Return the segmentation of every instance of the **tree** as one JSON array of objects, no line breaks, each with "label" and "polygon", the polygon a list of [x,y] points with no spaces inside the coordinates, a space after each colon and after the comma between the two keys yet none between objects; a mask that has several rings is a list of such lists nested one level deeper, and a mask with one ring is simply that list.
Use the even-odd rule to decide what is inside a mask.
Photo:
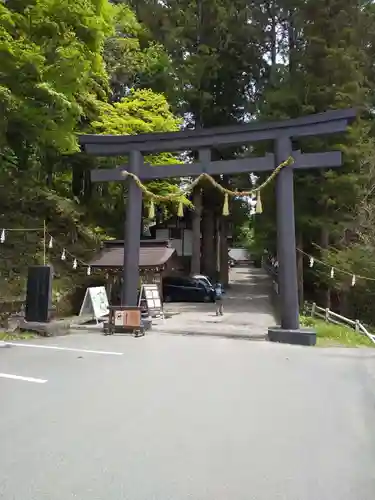
[{"label": "tree", "polygon": [[[164,96],[149,90],[132,90],[129,95],[114,103],[102,103],[99,107],[100,111],[98,119],[92,123],[92,132],[101,134],[130,135],[142,133],[175,131],[179,129],[181,120],[174,116]],[[118,210],[123,204],[123,191],[121,186],[117,184],[109,187],[109,193],[97,193],[92,200],[93,216],[104,224],[108,217],[112,218],[112,231],[121,232],[122,212]],[[173,192],[178,192],[179,180],[167,179],[165,180],[149,182],[149,188],[157,194],[167,195]],[[167,153],[146,156],[145,160],[154,165],[171,163],[175,164],[179,162],[174,155]],[[104,160],[101,167],[124,163],[126,159],[116,158],[110,161]],[[173,204],[164,204],[164,210],[173,210]],[[98,211],[98,196],[103,200]],[[178,176],[178,171],[176,171],[176,179]]]},{"label": "tree", "polygon": [[170,60],[163,46],[155,41],[145,26],[138,21],[134,12],[125,4],[118,2],[114,9],[114,14],[115,29],[111,36],[107,37],[104,46],[104,57],[111,87],[111,101],[117,101],[126,96],[130,90],[138,88],[151,89],[157,92],[166,92],[171,97],[173,93],[173,71]]},{"label": "tree", "polygon": [[133,5],[141,22],[148,27],[154,38],[162,43],[170,55],[178,79],[179,99],[177,104],[179,112],[186,115],[185,119],[198,126],[212,126],[237,122],[242,120],[249,103],[249,96],[252,102],[257,93],[257,85],[263,66],[262,32],[256,16],[258,2],[241,0],[169,0],[165,2],[154,0],[134,0]]},{"label": "tree", "polygon": [[[176,77],[174,81],[178,97],[172,101],[177,112],[184,116],[184,122],[187,127],[206,127],[232,124],[243,121],[249,110],[254,111],[254,102],[259,90],[258,84],[264,64],[263,34],[257,17],[259,2],[244,0],[170,0],[162,2],[155,0],[130,1],[140,20],[150,31],[155,39],[164,45],[171,59]],[[202,206],[203,242],[203,253],[202,257],[203,271],[214,277],[217,258],[213,258],[216,252],[215,237],[218,226],[217,219],[221,219],[221,242],[227,242],[227,220],[221,217],[222,198],[213,190],[205,186],[202,204],[198,199],[199,195],[195,192],[195,203]],[[194,250],[200,252],[200,214],[195,211],[193,225]],[[232,158],[237,152],[232,150],[214,151],[215,158]],[[221,253],[225,262],[227,252],[223,246]],[[223,183],[231,183],[230,178],[224,178]],[[222,281],[226,281],[228,277],[222,276]],[[193,262],[199,262],[194,256]],[[198,268],[194,268],[192,272],[197,272]]]},{"label": "tree", "polygon": [[32,3],[18,0],[9,0],[6,5],[0,4],[0,35],[2,42],[0,48],[2,63],[0,74],[0,96],[3,115],[2,126],[2,144],[9,147],[16,153],[20,169],[26,169],[30,160],[40,154],[43,149],[52,148],[60,152],[71,152],[77,149],[75,134],[75,127],[90,114],[90,107],[95,105],[96,97],[103,98],[107,91],[107,80],[101,52],[105,36],[111,32],[111,22],[112,8],[107,1],[84,0],[80,2],[69,0],[38,0]]}]

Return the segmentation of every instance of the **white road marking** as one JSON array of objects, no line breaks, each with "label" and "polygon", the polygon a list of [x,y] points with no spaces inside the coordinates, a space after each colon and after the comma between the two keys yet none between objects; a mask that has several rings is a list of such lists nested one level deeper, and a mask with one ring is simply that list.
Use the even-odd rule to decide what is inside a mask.
[{"label": "white road marking", "polygon": [[65,351],[79,352],[86,353],[94,354],[113,355],[121,356],[125,353],[118,352],[102,351],[97,350],[81,349],[77,348],[63,347],[48,345],[33,344],[29,344],[14,342],[7,342],[7,344],[17,347],[28,347],[32,348],[51,349]]},{"label": "white road marking", "polygon": [[31,382],[36,383],[43,384],[47,382],[47,380],[43,379],[35,378],[31,377],[27,377],[10,374],[2,373],[0,373],[0,378],[4,378],[16,380]]}]

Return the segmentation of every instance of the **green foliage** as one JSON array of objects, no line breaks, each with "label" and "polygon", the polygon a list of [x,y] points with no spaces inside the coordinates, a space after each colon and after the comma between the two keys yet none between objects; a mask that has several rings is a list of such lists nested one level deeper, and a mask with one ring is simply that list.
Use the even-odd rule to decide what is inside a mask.
[{"label": "green foliage", "polygon": [[172,71],[171,62],[163,46],[153,40],[144,25],[140,24],[132,10],[126,4],[116,4],[114,17],[115,29],[112,35],[106,38],[104,49],[104,57],[112,91],[112,100],[117,101],[128,95],[130,89],[141,88],[150,88],[159,92],[163,92],[169,89],[168,94],[172,94],[172,87],[170,83],[170,76]]},{"label": "green foliage", "polygon": [[8,340],[8,342],[16,340],[28,340],[36,338],[38,338],[38,335],[34,332],[21,332],[13,333],[1,332],[0,330],[0,341],[7,342]]},{"label": "green foliage", "polygon": [[92,123],[92,127],[95,133],[116,134],[121,134],[128,135],[155,132],[178,131],[181,121],[173,115],[165,98],[162,94],[157,94],[150,90],[133,90],[130,95],[113,104],[105,103],[101,103],[99,107],[100,113],[98,119]]},{"label": "green foliage", "polygon": [[[371,107],[375,82],[372,65],[374,42],[374,4],[367,2],[352,2],[348,0],[275,0],[264,21],[266,25],[275,26],[275,36],[269,31],[270,43],[278,57],[268,59],[269,67],[265,74],[263,97],[259,106],[259,113],[265,118],[291,117],[334,109],[355,106],[361,111]],[[332,296],[336,298],[335,307],[347,315],[354,313],[356,317],[371,319],[369,312],[372,300],[371,282],[358,283],[354,290],[350,287],[351,273],[372,276],[373,242],[364,242],[364,233],[370,231],[369,215],[372,211],[372,192],[370,187],[373,177],[374,151],[372,138],[373,126],[371,115],[362,112],[362,119],[355,123],[347,135],[317,138],[307,138],[294,144],[295,148],[308,152],[337,149],[344,152],[344,164],[341,169],[295,173],[295,207],[297,230],[297,244],[306,251],[346,271],[349,275],[336,274],[337,281],[329,280],[329,268],[323,272],[305,269],[305,282],[307,288],[316,290],[322,286],[332,290]],[[256,238],[275,252],[276,236],[274,226],[276,214],[273,190],[268,190],[264,197],[265,212],[255,223]],[[320,296],[316,293],[314,298],[322,304]]]},{"label": "green foliage", "polygon": [[[100,112],[97,120],[92,123],[92,129],[95,133],[132,135],[142,133],[177,131],[181,123],[180,119],[174,116],[164,96],[147,89],[131,90],[129,95],[114,103],[102,103],[99,107]],[[156,194],[164,195],[177,191],[176,180],[170,179],[155,181],[148,184],[149,188]],[[147,155],[144,160],[155,166],[167,164],[178,164],[179,160],[170,153],[163,153],[156,155]],[[123,202],[123,190],[121,185],[117,184],[109,187],[112,203],[119,207]],[[108,212],[101,207],[101,214],[98,219],[102,220],[104,215],[108,216],[109,212],[113,211],[114,206],[110,204]],[[101,166],[113,166],[113,162],[104,161]],[[121,218],[117,221],[119,225],[122,218],[120,213]]]},{"label": "green foliage", "polygon": [[253,85],[259,78],[262,70],[265,47],[262,43],[263,39],[263,32],[257,17],[257,2],[245,0],[169,0],[165,3],[154,0],[135,0],[131,2],[137,12],[140,19],[149,29],[156,40],[164,45],[171,58],[175,74],[173,97],[178,93],[175,103],[180,112],[188,113],[192,121],[201,126],[210,126],[233,123],[243,118],[244,109],[249,107],[249,96],[253,100],[258,91]]},{"label": "green foliage", "polygon": [[[84,213],[72,200],[60,173],[53,178],[62,160],[61,154],[77,151],[76,130],[91,116],[96,114],[98,100],[106,99],[109,89],[102,53],[105,39],[112,31],[113,8],[107,1],[85,0],[37,0],[33,2],[10,0],[5,5],[0,3],[0,107],[2,115],[0,130],[0,155],[1,227],[17,229],[43,228],[43,221],[47,221],[48,229],[61,247],[50,252],[60,277],[55,282],[64,288],[72,286],[71,265],[62,263],[58,256],[62,246],[70,249],[79,258],[86,260],[99,243],[94,233],[84,223]],[[1,296],[23,295],[27,266],[43,262],[43,231],[10,232],[2,248],[0,271],[2,277]]]},{"label": "green foliage", "polygon": [[375,344],[369,340],[367,336],[359,334],[353,330],[342,325],[337,325],[313,318],[304,316],[300,316],[300,320],[301,326],[315,329],[317,336],[317,346],[320,347],[375,347]]},{"label": "green foliage", "polygon": [[[63,247],[69,250],[72,254],[84,262],[88,262],[98,247],[99,239],[95,233],[95,229],[86,226],[84,214],[71,199],[63,198],[34,180],[30,180],[25,174],[14,182],[10,190],[6,182],[6,178],[3,173],[0,180],[0,226],[4,228],[19,229],[19,231],[7,232],[5,241],[1,246],[0,272],[2,277],[0,288],[0,296],[9,296],[10,292],[13,297],[24,295],[27,266],[43,264],[44,243],[43,236],[43,226],[46,221],[48,231],[53,237],[55,241],[54,248],[48,251],[48,259],[53,265],[58,276],[55,286],[71,287],[75,278],[71,275],[72,261],[63,262],[60,258]],[[39,229],[31,231],[27,229]]]},{"label": "green foliage", "polygon": [[31,156],[39,154],[43,148],[51,147],[63,153],[76,151],[75,127],[87,112],[87,103],[99,96],[104,97],[107,91],[107,79],[101,54],[104,39],[111,31],[111,8],[108,2],[61,0],[39,0],[32,3],[11,1],[0,5],[0,55],[2,62],[0,73],[0,105],[3,113],[1,142],[4,146],[8,145],[14,152],[24,169]]},{"label": "green foliage", "polygon": [[[0,226],[7,228],[43,228],[43,220],[57,243],[49,253],[58,275],[54,281],[56,297],[85,278],[85,271],[80,269],[72,274],[71,269],[72,262],[61,262],[60,255],[63,247],[85,262],[89,261],[101,238],[110,235],[121,237],[124,207],[122,186],[90,186],[89,170],[101,162],[82,154],[65,155],[78,151],[77,132],[88,131],[133,134],[141,132],[178,130],[180,122],[171,112],[163,95],[148,90],[130,90],[142,77],[145,82],[151,74],[162,73],[161,66],[165,56],[159,44],[153,42],[128,7],[112,5],[108,0],[36,0],[32,2],[9,0],[5,5],[0,3],[0,109],[3,117],[0,127],[0,173],[1,209]],[[1,295],[23,295],[27,266],[43,261],[43,239],[40,231],[22,232],[10,232],[2,248],[0,271],[2,278]],[[179,162],[169,153],[146,158],[154,164]],[[173,179],[169,182],[154,182],[154,188],[162,191],[176,189]],[[112,105],[108,102],[110,97],[116,101],[124,88],[123,97]],[[103,166],[115,165],[116,159],[103,161]]]}]

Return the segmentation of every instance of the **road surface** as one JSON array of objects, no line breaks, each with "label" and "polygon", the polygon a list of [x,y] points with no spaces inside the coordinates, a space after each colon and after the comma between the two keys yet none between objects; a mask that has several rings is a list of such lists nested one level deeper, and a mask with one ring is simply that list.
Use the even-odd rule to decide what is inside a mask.
[{"label": "road surface", "polygon": [[302,500],[374,500],[375,494],[375,355],[373,350],[326,349],[297,347],[232,339],[151,334],[138,340],[124,336],[110,337],[82,333],[63,338],[39,340],[0,350],[0,498],[7,500]]}]

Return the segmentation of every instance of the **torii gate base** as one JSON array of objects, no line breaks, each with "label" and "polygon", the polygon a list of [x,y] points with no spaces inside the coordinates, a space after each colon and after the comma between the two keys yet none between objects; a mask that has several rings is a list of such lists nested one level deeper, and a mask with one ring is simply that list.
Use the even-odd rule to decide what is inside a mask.
[{"label": "torii gate base", "polygon": [[268,339],[272,342],[284,343],[300,345],[307,346],[316,346],[316,333],[314,329],[310,328],[300,328],[293,330],[292,329],[288,330],[277,326],[268,328]]},{"label": "torii gate base", "polygon": [[[86,152],[98,156],[120,156],[126,154],[129,158],[129,164],[116,169],[91,171],[92,182],[125,181],[121,171],[125,169],[133,173],[143,180],[158,179],[179,176],[183,177],[196,176],[204,172],[214,175],[270,171],[291,156],[295,159],[294,167],[287,167],[281,170],[276,180],[278,281],[281,315],[281,326],[269,328],[268,337],[270,341],[304,345],[316,345],[316,335],[314,331],[300,328],[299,319],[298,286],[297,279],[293,172],[295,168],[324,168],[342,166],[341,152],[336,151],[320,153],[302,154],[298,151],[292,151],[292,138],[344,132],[349,124],[355,117],[355,109],[328,112],[284,121],[268,123],[254,123],[246,125],[169,133],[154,133],[135,136],[110,136],[90,135],[80,136],[80,142]],[[136,306],[139,281],[139,266],[140,231],[142,220],[142,192],[133,179],[127,179],[128,191],[124,246],[124,271],[122,301],[123,305]],[[269,154],[261,158],[248,158],[225,161],[211,161],[211,148],[242,145],[265,140],[273,140],[275,145],[275,154]],[[199,162],[190,164],[152,166],[144,163],[143,154],[149,153],[194,150],[199,152]]]}]

